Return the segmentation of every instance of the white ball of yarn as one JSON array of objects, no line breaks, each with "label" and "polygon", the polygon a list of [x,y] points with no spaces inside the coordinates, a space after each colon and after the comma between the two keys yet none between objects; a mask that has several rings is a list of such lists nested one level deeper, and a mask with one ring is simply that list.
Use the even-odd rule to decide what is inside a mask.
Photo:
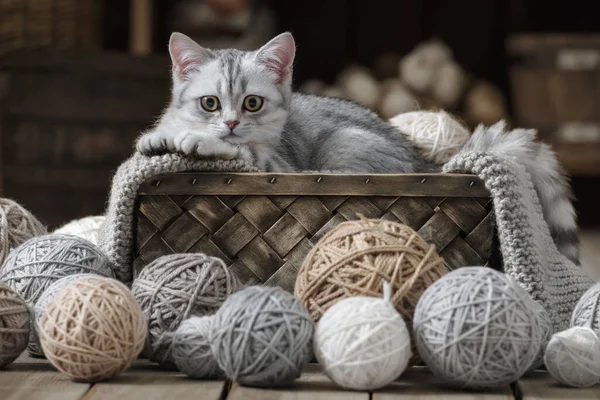
[{"label": "white ball of yarn", "polygon": [[381,85],[385,86],[384,93],[381,99],[378,110],[382,118],[387,119],[399,114],[409,112],[418,109],[418,101],[407,88],[398,81],[396,82],[385,82]]},{"label": "white ball of yarn", "polygon": [[466,75],[462,68],[456,63],[452,61],[441,65],[436,73],[435,81],[432,88],[432,93],[438,102],[445,107],[454,107],[458,102],[466,87],[467,81]]},{"label": "white ball of yarn", "polygon": [[98,242],[98,237],[100,228],[104,222],[105,218],[104,216],[89,216],[71,221],[54,231],[54,233],[63,234],[68,234],[80,237],[88,240],[97,246]]},{"label": "white ball of yarn", "polygon": [[438,164],[443,164],[449,160],[455,153],[463,147],[470,137],[470,131],[450,115],[444,111],[415,111],[407,113],[400,114],[388,121],[408,138],[423,157],[429,161]]},{"label": "white ball of yarn", "polygon": [[520,287],[505,274],[485,267],[463,267],[449,273],[435,282],[423,293],[416,307],[413,322],[415,343],[421,357],[434,374],[446,382],[457,386],[474,388],[499,387],[516,381],[530,368],[540,350],[543,334],[537,308],[532,305],[533,299]]},{"label": "white ball of yarn", "polygon": [[356,66],[351,66],[343,70],[338,77],[338,85],[348,99],[353,100],[371,109],[375,108],[380,98],[380,88],[378,83],[368,69]]},{"label": "white ball of yarn", "polygon": [[351,297],[340,301],[327,310],[320,319],[314,336],[314,351],[317,359],[331,379],[342,387],[357,390],[371,390],[385,386],[400,376],[407,367],[411,354],[411,346],[409,333],[405,323],[390,301],[389,286],[385,287],[384,299],[368,297]]},{"label": "white ball of yarn", "polygon": [[575,387],[587,387],[596,384],[600,379],[600,340],[596,334],[592,329],[584,327],[573,327],[562,332],[554,334],[547,347],[544,360],[546,368],[551,375],[562,384]]}]

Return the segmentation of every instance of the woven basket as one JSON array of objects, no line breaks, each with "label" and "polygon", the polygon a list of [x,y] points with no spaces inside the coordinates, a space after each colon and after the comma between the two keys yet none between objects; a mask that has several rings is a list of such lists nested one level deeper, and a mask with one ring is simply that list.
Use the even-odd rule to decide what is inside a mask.
[{"label": "woven basket", "polygon": [[98,0],[0,0],[0,55],[14,50],[25,49],[52,49],[61,50],[77,48],[82,49],[98,48],[100,44],[100,7],[102,3]]},{"label": "woven basket", "polygon": [[202,252],[222,258],[243,281],[250,284],[264,283],[292,290],[297,272],[308,252],[325,233],[341,222],[363,215],[369,218],[382,218],[407,224],[435,246],[450,269],[471,265],[497,266],[494,220],[490,195],[480,178],[470,175],[424,174],[364,175],[232,173],[180,173],[165,176],[142,185],[138,193],[134,270],[134,277],[147,264],[161,255],[186,252]]}]

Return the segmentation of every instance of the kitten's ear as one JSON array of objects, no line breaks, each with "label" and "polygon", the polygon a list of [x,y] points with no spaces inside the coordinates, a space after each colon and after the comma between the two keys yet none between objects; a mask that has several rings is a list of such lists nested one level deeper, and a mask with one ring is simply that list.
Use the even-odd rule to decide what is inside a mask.
[{"label": "kitten's ear", "polygon": [[295,53],[295,42],[293,36],[288,31],[274,38],[260,49],[258,51],[256,56],[258,62],[262,64],[268,69],[276,73],[278,77],[278,83],[285,81],[292,73],[292,69]]},{"label": "kitten's ear", "polygon": [[193,71],[200,65],[213,58],[213,53],[208,49],[206,49],[199,45],[193,40],[187,36],[177,32],[173,32],[170,38],[169,45],[169,51],[173,64],[173,70],[179,79],[184,80],[188,77],[189,73]]}]

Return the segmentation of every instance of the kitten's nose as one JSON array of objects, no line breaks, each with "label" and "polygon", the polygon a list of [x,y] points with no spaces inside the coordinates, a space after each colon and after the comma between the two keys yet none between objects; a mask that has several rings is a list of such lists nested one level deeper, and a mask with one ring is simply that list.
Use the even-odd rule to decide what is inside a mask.
[{"label": "kitten's nose", "polygon": [[238,124],[239,126],[240,121],[236,121],[238,120],[234,121],[224,121],[224,125],[225,123],[232,131]]}]

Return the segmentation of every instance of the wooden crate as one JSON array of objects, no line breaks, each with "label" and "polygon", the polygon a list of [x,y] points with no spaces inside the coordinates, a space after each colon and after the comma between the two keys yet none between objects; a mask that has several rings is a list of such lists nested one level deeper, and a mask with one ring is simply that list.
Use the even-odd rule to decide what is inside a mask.
[{"label": "wooden crate", "polygon": [[410,226],[436,247],[450,268],[472,265],[490,265],[497,268],[494,221],[490,195],[481,180],[471,175],[423,174],[342,175],[242,173],[180,173],[164,176],[142,185],[138,192],[136,231],[133,268],[135,277],[144,266],[158,257],[169,253],[201,252],[222,258],[246,283],[263,283],[281,286],[289,290],[293,289],[296,273],[308,252],[323,235],[341,222],[357,218],[357,213],[369,218],[380,218],[402,222]]},{"label": "wooden crate", "polygon": [[14,198],[32,211],[52,228],[70,219],[103,212],[112,174],[119,164],[132,153],[134,140],[159,114],[168,100],[169,82],[169,61],[162,57],[140,58],[123,54],[96,53],[82,54],[20,51],[0,58],[0,188],[3,196]]}]

